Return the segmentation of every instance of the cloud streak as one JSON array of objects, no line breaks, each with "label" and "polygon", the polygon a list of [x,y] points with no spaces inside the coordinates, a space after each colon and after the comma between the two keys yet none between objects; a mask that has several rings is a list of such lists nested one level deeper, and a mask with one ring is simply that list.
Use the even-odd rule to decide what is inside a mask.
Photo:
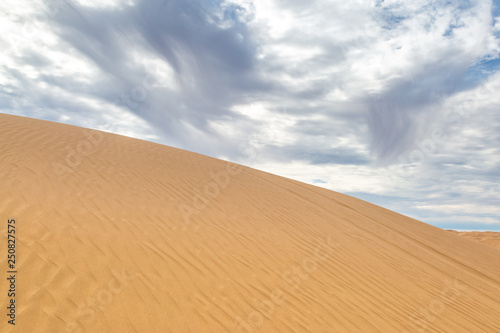
[{"label": "cloud streak", "polygon": [[[492,1],[352,1],[348,2],[317,0],[306,3],[298,1],[202,0],[58,1],[37,5],[28,0],[1,4],[7,34],[0,38],[0,45],[7,50],[0,58],[0,108],[5,112],[63,122],[133,136],[235,161],[336,190],[352,193],[418,218],[461,220],[453,211],[440,212],[440,208],[474,201],[474,211],[467,211],[469,218],[500,225],[500,215],[496,211],[485,217],[481,211],[498,204],[500,120],[496,112],[500,102],[494,95],[484,95],[481,90],[495,91],[500,83],[498,72],[499,44],[498,8]],[[250,158],[242,146],[251,146],[259,152]]]}]

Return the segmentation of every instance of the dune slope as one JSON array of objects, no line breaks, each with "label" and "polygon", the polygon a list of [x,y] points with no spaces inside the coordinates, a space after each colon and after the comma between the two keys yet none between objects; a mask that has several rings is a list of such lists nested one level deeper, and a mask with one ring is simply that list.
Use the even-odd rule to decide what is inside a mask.
[{"label": "dune slope", "polygon": [[480,242],[487,245],[500,250],[500,233],[498,232],[480,231],[482,232],[476,231],[460,231],[460,232],[453,230],[447,230],[459,235],[462,237]]},{"label": "dune slope", "polygon": [[500,251],[352,197],[245,167],[185,151],[126,137],[61,124],[2,114],[0,118],[0,206],[2,239],[0,249],[0,270],[8,277],[7,244],[8,220],[16,219],[16,326],[7,323],[9,280],[2,278],[0,294],[4,313],[0,322],[1,332],[500,332]]}]

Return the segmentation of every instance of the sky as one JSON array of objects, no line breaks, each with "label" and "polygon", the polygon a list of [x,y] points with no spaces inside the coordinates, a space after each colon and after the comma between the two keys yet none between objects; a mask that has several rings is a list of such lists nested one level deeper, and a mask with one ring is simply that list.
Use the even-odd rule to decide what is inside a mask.
[{"label": "sky", "polygon": [[8,0],[0,2],[0,112],[59,122],[116,133],[176,147],[227,160],[357,197],[439,227],[448,229],[500,231],[500,112],[500,46],[500,1],[474,1],[308,0],[60,0],[46,1]]}]

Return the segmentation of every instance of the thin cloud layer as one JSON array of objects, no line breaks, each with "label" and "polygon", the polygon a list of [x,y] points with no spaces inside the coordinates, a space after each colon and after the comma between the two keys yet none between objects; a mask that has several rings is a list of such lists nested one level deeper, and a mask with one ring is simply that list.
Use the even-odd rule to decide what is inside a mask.
[{"label": "thin cloud layer", "polygon": [[0,106],[3,112],[69,123],[129,135],[231,160],[364,198],[440,226],[471,229],[471,225],[492,230],[500,228],[498,205],[500,174],[498,97],[499,31],[498,5],[490,1],[338,1],[160,0],[60,1],[41,4],[26,0],[3,3],[0,8],[5,18],[0,44],[5,51],[0,57]]}]

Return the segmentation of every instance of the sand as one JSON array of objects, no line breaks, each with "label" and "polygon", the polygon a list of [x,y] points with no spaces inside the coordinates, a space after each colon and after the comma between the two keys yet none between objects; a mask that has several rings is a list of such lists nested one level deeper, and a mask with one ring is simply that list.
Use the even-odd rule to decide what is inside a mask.
[{"label": "sand", "polygon": [[462,231],[458,232],[453,230],[448,230],[461,236],[465,238],[477,241],[495,248],[500,250],[500,233],[498,232],[480,231],[482,232],[476,231]]},{"label": "sand", "polygon": [[7,242],[8,219],[16,219],[15,327],[7,322],[10,281],[2,277],[0,293],[3,312],[0,323],[0,332],[412,332],[500,332],[500,250],[418,221],[352,197],[303,183],[190,152],[126,137],[62,124],[2,114],[0,118],[0,206],[2,239],[0,249],[0,272],[8,279]]}]

